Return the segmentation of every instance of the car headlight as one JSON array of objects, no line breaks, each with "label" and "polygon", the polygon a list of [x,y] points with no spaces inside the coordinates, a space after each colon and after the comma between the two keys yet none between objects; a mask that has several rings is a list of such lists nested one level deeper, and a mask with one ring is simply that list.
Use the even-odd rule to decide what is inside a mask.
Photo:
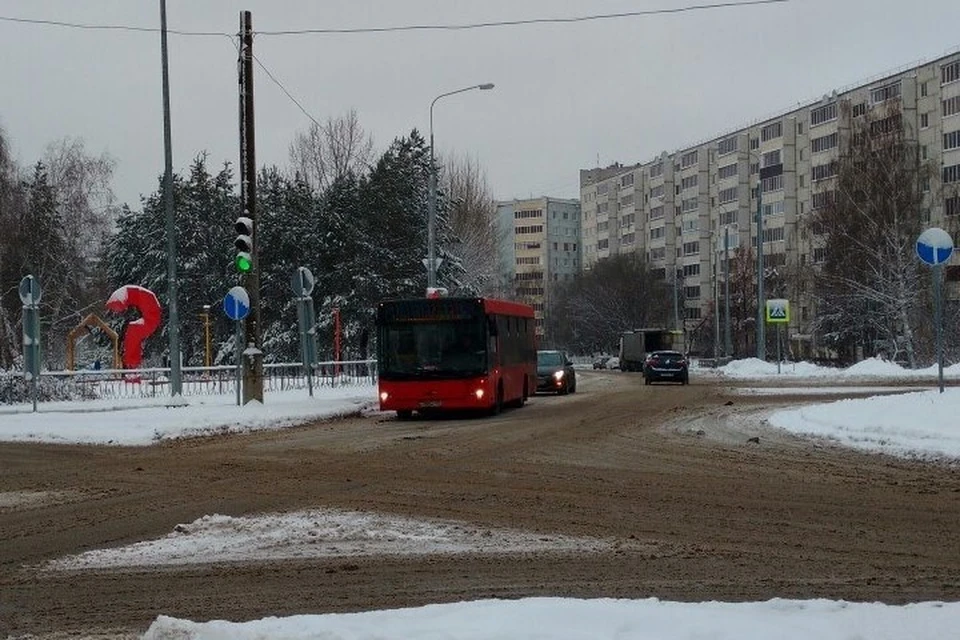
[{"label": "car headlight", "polygon": [[564,378],[565,373],[563,370],[559,370],[561,371],[554,372],[553,376],[556,380],[560,380]]}]

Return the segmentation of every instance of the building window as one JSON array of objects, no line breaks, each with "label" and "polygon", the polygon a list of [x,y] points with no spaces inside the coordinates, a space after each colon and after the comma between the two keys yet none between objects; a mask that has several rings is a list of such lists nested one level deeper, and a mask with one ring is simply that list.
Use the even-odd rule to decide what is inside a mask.
[{"label": "building window", "polygon": [[681,156],[681,168],[685,169],[694,165],[698,162],[698,150],[694,150],[686,153]]},{"label": "building window", "polygon": [[837,103],[834,102],[827,105],[810,110],[810,117],[811,127],[819,125],[829,121],[837,119]]},{"label": "building window", "polygon": [[784,227],[778,227],[776,228],[768,228],[764,229],[763,234],[763,238],[765,243],[769,242],[784,241]]},{"label": "building window", "polygon": [[620,184],[621,188],[627,187],[633,185],[635,179],[633,173],[629,173],[621,177]]},{"label": "building window", "polygon": [[785,201],[777,201],[779,202],[768,203],[763,205],[763,216],[765,217],[773,215],[783,215],[785,208]]},{"label": "building window", "polygon": [[762,179],[761,183],[762,187],[762,192],[764,193],[783,190],[783,174]]},{"label": "building window", "polygon": [[684,199],[681,205],[681,212],[685,213],[697,210],[699,205],[697,196],[692,198]]},{"label": "building window", "polygon": [[929,113],[924,113],[920,115],[920,128],[924,129],[929,127]]},{"label": "building window", "polygon": [[649,178],[655,178],[661,176],[663,173],[663,162],[659,162],[649,167]]},{"label": "building window", "polygon": [[738,150],[738,138],[734,136],[720,141],[718,145],[718,155],[721,156],[727,155]]},{"label": "building window", "polygon": [[698,307],[686,307],[685,310],[685,318],[693,320],[700,319],[701,317],[701,309]]},{"label": "building window", "polygon": [[520,257],[516,258],[516,265],[520,266],[525,265],[540,265],[540,256],[531,256],[529,257]]},{"label": "building window", "polygon": [[697,174],[682,178],[681,183],[681,190],[684,190],[696,187],[698,186],[698,175]]},{"label": "building window", "polygon": [[720,214],[719,223],[722,225],[729,225],[737,223],[738,212],[736,209],[731,211],[726,211]]},{"label": "building window", "polygon": [[812,209],[816,210],[828,207],[832,205],[836,196],[836,192],[832,190],[813,193],[812,196]]},{"label": "building window", "polygon": [[734,163],[719,167],[718,171],[718,175],[719,179],[727,179],[736,176],[738,173],[738,166],[735,162]]},{"label": "building window", "polygon": [[943,134],[943,150],[950,150],[960,148],[960,130]]},{"label": "building window", "polygon": [[759,173],[760,165],[759,163],[752,163],[750,167],[750,174],[753,175]]},{"label": "building window", "polygon": [[865,115],[867,108],[867,104],[864,102],[856,104],[852,106],[852,117],[856,118]]},{"label": "building window", "polygon": [[929,82],[923,82],[920,86],[920,91],[921,97],[927,97],[929,92]]},{"label": "building window", "polygon": [[813,182],[815,182],[835,176],[837,173],[837,169],[836,162],[830,162],[825,164],[813,166],[811,173]]},{"label": "building window", "polygon": [[960,96],[956,96],[942,101],[942,113],[943,117],[951,116],[960,113]]},{"label": "building window", "polygon": [[682,233],[685,234],[697,231],[699,228],[699,218],[695,218],[682,221]]},{"label": "building window", "polygon": [[897,81],[877,88],[871,89],[870,94],[872,104],[877,104],[901,96],[901,81]]},{"label": "building window", "polygon": [[631,245],[635,243],[635,232],[631,232],[624,235],[621,240],[622,244],[627,245]]},{"label": "building window", "polygon": [[654,240],[662,238],[665,236],[665,227],[657,227],[649,229],[650,240]]},{"label": "building window", "polygon": [[649,219],[652,220],[660,219],[664,217],[664,209],[663,205],[659,205],[659,206],[651,208],[649,214]]},{"label": "building window", "polygon": [[822,152],[837,147],[839,138],[837,133],[835,132],[828,135],[812,139],[811,142],[811,151],[814,153]]},{"label": "building window", "polygon": [[941,84],[943,85],[957,81],[960,77],[960,60],[959,60],[941,66]]},{"label": "building window", "polygon": [[543,231],[543,225],[532,225],[530,226],[520,226],[515,228],[515,234],[519,235],[523,234],[542,233]]},{"label": "building window", "polygon": [[954,195],[945,199],[945,215],[950,216],[955,216],[960,215],[960,195]]},{"label": "building window", "polygon": [[719,203],[722,204],[734,201],[738,199],[738,187],[732,187],[727,189],[721,190],[718,194]]},{"label": "building window", "polygon": [[684,287],[684,295],[686,299],[690,299],[692,300],[701,298],[701,288],[698,284],[697,286],[688,286]]},{"label": "building window", "polygon": [[664,194],[664,186],[663,184],[650,188],[650,199],[662,198]]},{"label": "building window", "polygon": [[750,141],[750,150],[755,150],[759,148],[760,142],[759,138],[751,138]]},{"label": "building window", "polygon": [[878,136],[887,135],[901,130],[902,126],[902,115],[898,113],[875,121],[870,123],[870,133],[874,136]]},{"label": "building window", "polygon": [[761,130],[761,141],[764,142],[782,137],[782,121],[764,126]]},{"label": "building window", "polygon": [[543,209],[538,209],[536,210],[522,210],[514,212],[514,219],[543,218]]},{"label": "building window", "polygon": [[650,260],[663,260],[665,257],[665,251],[666,251],[665,247],[661,247],[657,248],[652,248],[649,253],[650,257]]},{"label": "building window", "polygon": [[698,276],[700,273],[700,263],[694,263],[694,264],[683,265],[683,276],[685,277]]},{"label": "building window", "polygon": [[960,182],[960,164],[943,167],[942,174],[942,180],[943,184],[949,184],[957,182]]},{"label": "building window", "polygon": [[694,255],[699,253],[699,244],[698,240],[693,242],[688,242],[683,244],[683,255],[685,256]]},{"label": "building window", "polygon": [[761,157],[761,167],[764,168],[782,164],[782,152],[781,148],[776,150],[764,153]]}]

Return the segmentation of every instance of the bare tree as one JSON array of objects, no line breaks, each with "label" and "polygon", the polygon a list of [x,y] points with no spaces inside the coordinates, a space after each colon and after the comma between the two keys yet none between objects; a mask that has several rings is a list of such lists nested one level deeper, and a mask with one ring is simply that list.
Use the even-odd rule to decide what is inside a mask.
[{"label": "bare tree", "polygon": [[829,345],[850,358],[859,346],[867,356],[883,352],[893,359],[903,355],[912,367],[917,361],[916,327],[922,316],[923,302],[929,291],[914,252],[915,242],[923,224],[925,193],[930,182],[930,164],[921,161],[917,144],[903,119],[899,103],[894,101],[856,118],[850,118],[849,110],[843,115],[852,122],[850,135],[835,166],[836,175],[820,192],[821,205],[810,217],[808,230],[823,240],[824,263],[815,280],[818,313],[817,328]]},{"label": "bare tree", "polygon": [[324,193],[333,181],[351,171],[359,175],[366,172],[373,160],[374,154],[373,139],[363,130],[356,111],[352,109],[343,116],[329,118],[322,124],[315,122],[304,132],[297,133],[289,148],[289,157],[292,171],[307,183],[315,192]]},{"label": "bare tree", "polygon": [[611,352],[616,346],[622,331],[640,327],[669,326],[673,295],[672,285],[649,270],[644,262],[633,254],[615,256],[599,261],[594,267],[563,286],[551,300],[546,315],[546,338],[551,344],[562,345],[581,353],[602,351]]},{"label": "bare tree", "polygon": [[446,215],[453,242],[444,251],[459,262],[463,272],[458,287],[461,291],[484,295],[496,294],[499,288],[498,275],[498,257],[502,234],[498,226],[496,202],[493,198],[484,172],[475,158],[466,155],[447,158],[443,162],[443,190],[447,208]]}]

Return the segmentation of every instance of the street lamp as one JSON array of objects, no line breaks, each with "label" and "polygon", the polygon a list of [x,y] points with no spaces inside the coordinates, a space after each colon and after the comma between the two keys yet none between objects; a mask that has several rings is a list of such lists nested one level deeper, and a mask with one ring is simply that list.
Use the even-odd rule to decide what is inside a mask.
[{"label": "street lamp", "polygon": [[441,94],[434,98],[430,105],[429,116],[430,156],[429,193],[428,214],[428,253],[425,263],[427,271],[427,283],[428,289],[436,288],[437,270],[439,266],[439,261],[436,256],[436,238],[437,180],[434,154],[433,109],[436,102],[442,98],[475,89],[484,90],[494,89],[494,83],[482,83]]}]

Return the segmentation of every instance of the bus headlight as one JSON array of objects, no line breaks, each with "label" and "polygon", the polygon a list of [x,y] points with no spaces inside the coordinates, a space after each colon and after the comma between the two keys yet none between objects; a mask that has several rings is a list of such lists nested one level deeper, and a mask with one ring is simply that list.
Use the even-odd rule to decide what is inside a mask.
[{"label": "bus headlight", "polygon": [[389,399],[389,395],[386,391],[382,391],[379,395],[380,399],[381,402],[385,402]]},{"label": "bus headlight", "polygon": [[474,391],[477,400],[482,400],[485,394],[485,391],[481,388],[479,388]]},{"label": "bus headlight", "polygon": [[565,374],[566,373],[562,370],[555,372],[552,376],[558,381],[562,380]]}]

